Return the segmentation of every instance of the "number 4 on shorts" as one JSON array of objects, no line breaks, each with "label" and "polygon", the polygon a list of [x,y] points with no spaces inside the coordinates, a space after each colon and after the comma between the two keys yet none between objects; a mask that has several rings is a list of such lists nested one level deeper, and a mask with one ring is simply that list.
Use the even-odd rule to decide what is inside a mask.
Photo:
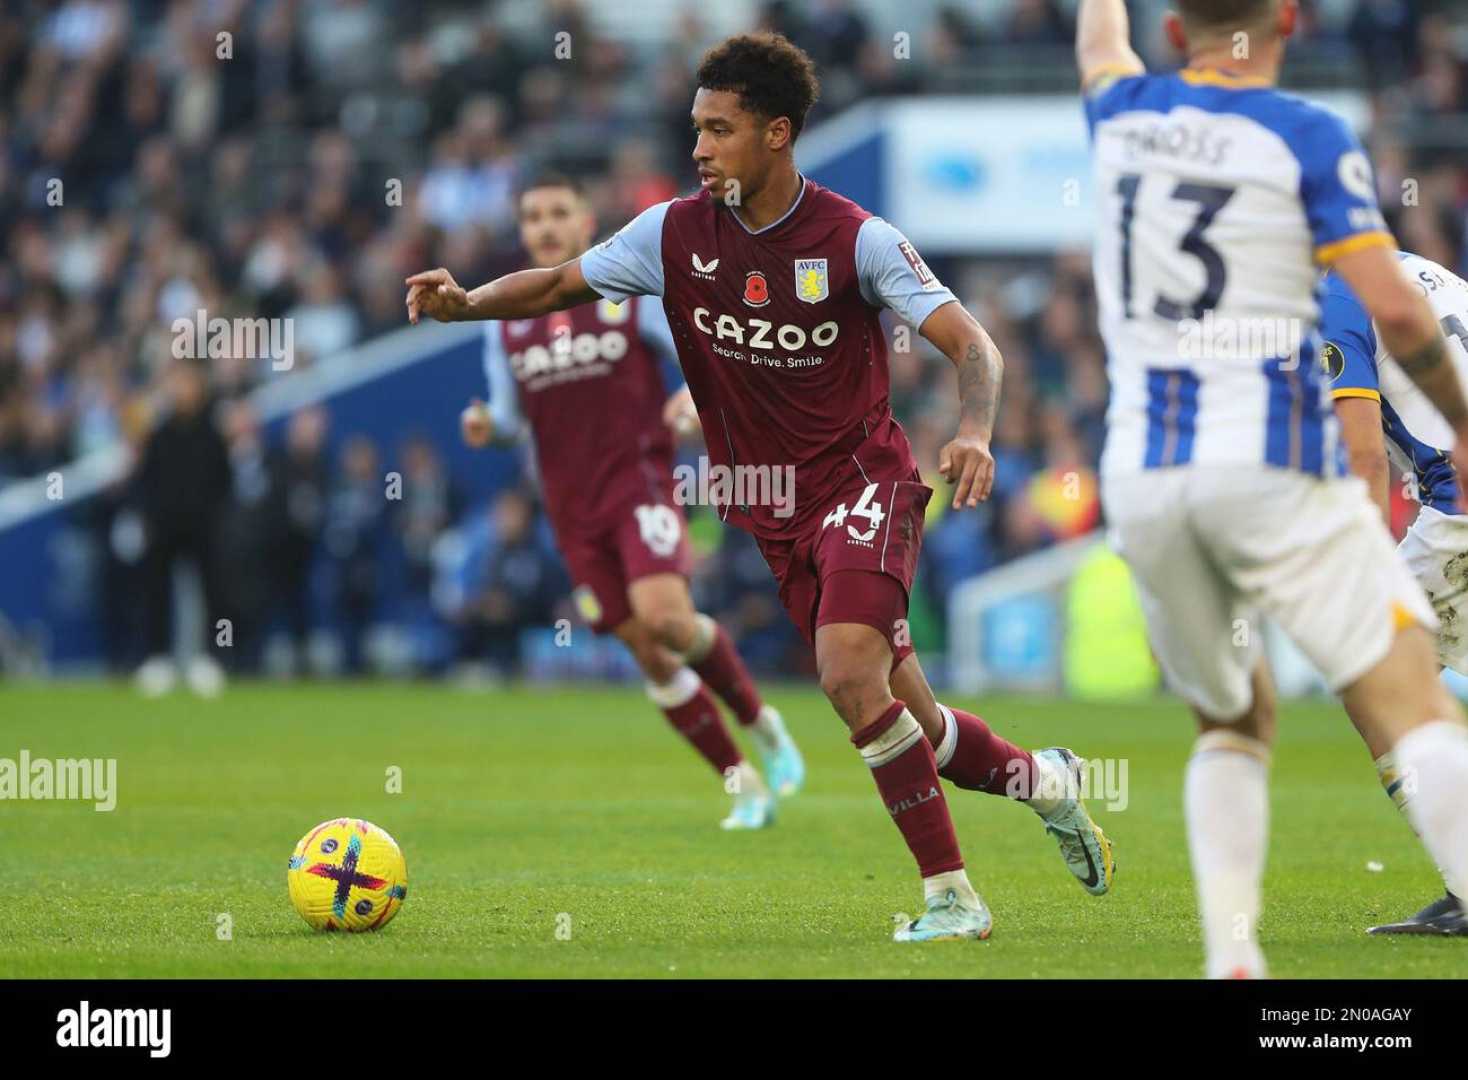
[{"label": "number 4 on shorts", "polygon": [[828,514],[823,523],[823,528],[833,525],[839,526],[844,524],[848,515],[855,518],[865,518],[871,526],[866,532],[859,532],[854,525],[847,525],[848,534],[854,539],[864,542],[869,542],[873,539],[885,516],[880,504],[872,500],[879,485],[870,483],[864,490],[856,505],[849,512],[844,501]]}]

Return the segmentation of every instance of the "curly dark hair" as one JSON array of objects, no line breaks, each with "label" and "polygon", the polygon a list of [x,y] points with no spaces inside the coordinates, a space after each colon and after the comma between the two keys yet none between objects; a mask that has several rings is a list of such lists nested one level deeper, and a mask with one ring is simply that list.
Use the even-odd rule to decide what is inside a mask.
[{"label": "curly dark hair", "polygon": [[744,110],[769,119],[787,117],[791,123],[792,141],[800,134],[810,110],[819,96],[819,82],[812,58],[781,34],[762,32],[731,37],[707,51],[697,70],[697,85],[704,89],[737,93]]}]

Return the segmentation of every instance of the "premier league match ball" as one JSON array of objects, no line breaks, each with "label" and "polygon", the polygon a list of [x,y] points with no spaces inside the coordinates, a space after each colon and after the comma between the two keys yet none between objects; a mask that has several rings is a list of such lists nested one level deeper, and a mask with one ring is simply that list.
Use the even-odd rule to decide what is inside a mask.
[{"label": "premier league match ball", "polygon": [[406,862],[398,845],[386,831],[362,819],[337,818],[316,826],[297,844],[288,864],[288,886],[292,905],[311,927],[317,930],[371,931],[383,928],[396,914],[407,896]]}]

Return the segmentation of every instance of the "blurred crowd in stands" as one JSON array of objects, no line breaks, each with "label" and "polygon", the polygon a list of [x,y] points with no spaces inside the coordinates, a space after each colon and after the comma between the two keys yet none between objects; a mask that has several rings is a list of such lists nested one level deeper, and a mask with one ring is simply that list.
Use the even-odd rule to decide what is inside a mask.
[{"label": "blurred crowd in stands", "polygon": [[[370,667],[370,636],[389,580],[435,645],[418,651],[420,668],[486,657],[502,667],[520,662],[518,630],[568,614],[566,581],[528,485],[505,492],[490,506],[465,504],[428,441],[386,448],[332,429],[325,409],[303,410],[269,446],[246,393],[403,324],[404,274],[440,264],[471,284],[519,266],[511,200],[517,177],[544,164],[582,175],[604,230],[690,187],[688,110],[698,55],[729,28],[695,3],[656,2],[658,33],[617,34],[616,19],[638,21],[637,6],[572,0],[421,3],[353,0],[16,0],[0,14],[0,488],[106,447],[130,446],[135,465],[94,512],[110,558],[106,607],[113,664],[129,667],[160,647],[171,557],[215,546],[231,568],[201,575],[212,608],[232,612],[237,666],[261,664],[269,627],[293,641],[298,666],[323,609],[339,629],[338,668]],[[935,498],[919,581],[940,636],[943,598],[964,578],[1098,525],[1094,474],[1107,392],[1086,254],[1062,252],[1048,259],[934,261],[936,270],[978,313],[1007,358],[995,497],[981,512],[948,516]],[[1448,149],[1468,142],[1468,25],[1436,0],[1307,0],[1302,35],[1339,87],[1369,86],[1375,118],[1371,142],[1386,210],[1406,246],[1461,271],[1468,260],[1468,166]],[[996,72],[1013,72],[1022,89],[1073,90],[1071,0],[896,5],[879,0],[749,0],[747,23],[783,31],[818,59],[824,94],[813,123],[871,95],[995,89]],[[788,668],[797,652],[759,555],[744,537],[698,519],[700,601],[732,624],[757,666]],[[197,312],[293,320],[295,369],[275,372],[268,361],[218,358],[198,366],[171,361],[171,323]],[[955,388],[946,363],[915,337],[918,348],[892,354],[893,404],[929,466],[955,426]],[[434,546],[451,525],[459,542],[455,573],[446,580]],[[404,498],[385,502],[380,482],[385,460],[405,474]],[[894,58],[890,34],[909,16],[913,63]],[[198,535],[200,501],[178,492],[210,490],[211,536]],[[1163,0],[1137,0],[1137,25],[1155,27]],[[1151,62],[1172,62],[1155,30],[1139,42]],[[1402,191],[1410,179],[1418,207],[1404,215]]]}]

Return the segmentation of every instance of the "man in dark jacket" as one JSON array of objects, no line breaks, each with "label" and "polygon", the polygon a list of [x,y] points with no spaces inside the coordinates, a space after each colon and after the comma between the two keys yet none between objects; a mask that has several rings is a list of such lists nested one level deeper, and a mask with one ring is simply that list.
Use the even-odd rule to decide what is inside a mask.
[{"label": "man in dark jacket", "polygon": [[147,544],[144,601],[148,661],[138,671],[139,687],[151,695],[171,689],[177,676],[172,663],[173,574],[180,563],[193,562],[202,581],[205,603],[206,650],[194,657],[189,666],[189,682],[196,691],[207,694],[217,692],[223,679],[219,666],[209,653],[216,648],[216,622],[222,610],[216,547],[218,523],[232,487],[232,471],[225,442],[216,425],[207,371],[199,361],[178,358],[170,362],[163,382],[168,405],[144,446],[137,467],[137,488],[143,515]]}]

